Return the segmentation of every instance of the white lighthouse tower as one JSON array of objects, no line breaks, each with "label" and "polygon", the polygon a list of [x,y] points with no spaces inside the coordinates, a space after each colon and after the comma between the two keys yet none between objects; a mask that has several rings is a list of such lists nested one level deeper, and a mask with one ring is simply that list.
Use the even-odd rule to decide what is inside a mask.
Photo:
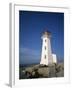
[{"label": "white lighthouse tower", "polygon": [[46,32],[43,33],[42,38],[42,48],[41,59],[40,64],[47,65],[54,63],[53,62],[53,58],[51,48],[51,44],[50,39],[51,37],[51,33],[46,31]]}]

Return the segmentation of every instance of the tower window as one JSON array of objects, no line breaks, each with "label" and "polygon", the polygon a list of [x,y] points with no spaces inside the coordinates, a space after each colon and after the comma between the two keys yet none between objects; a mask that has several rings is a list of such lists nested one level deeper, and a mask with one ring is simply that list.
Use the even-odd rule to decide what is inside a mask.
[{"label": "tower window", "polygon": [[46,47],[45,45],[45,49],[46,51]]},{"label": "tower window", "polygon": [[45,58],[46,60],[46,56],[45,54]]},{"label": "tower window", "polygon": [[46,40],[45,41],[46,43]]}]

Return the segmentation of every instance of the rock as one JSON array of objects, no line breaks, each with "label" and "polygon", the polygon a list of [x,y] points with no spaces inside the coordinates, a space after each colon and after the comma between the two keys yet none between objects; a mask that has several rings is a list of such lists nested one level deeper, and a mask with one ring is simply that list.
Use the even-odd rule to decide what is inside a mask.
[{"label": "rock", "polygon": [[56,65],[56,73],[60,72],[60,71],[64,70],[64,64],[62,63],[60,63]]},{"label": "rock", "polygon": [[20,78],[22,79],[27,78],[25,79],[30,78],[46,78],[59,77],[63,77],[64,75],[64,64],[62,63],[58,63],[60,64],[51,64],[47,66],[43,65],[33,65],[29,67],[23,68],[25,69],[20,69]]},{"label": "rock", "polygon": [[33,69],[32,67],[29,67],[25,69],[25,73],[26,72],[32,73]]},{"label": "rock", "polygon": [[56,77],[56,74],[55,65],[51,65],[53,66],[49,66],[49,77]]},{"label": "rock", "polygon": [[34,66],[33,69],[34,71],[38,69],[40,67],[38,66]]},{"label": "rock", "polygon": [[39,67],[48,67],[48,65],[46,65],[40,64]]},{"label": "rock", "polygon": [[22,70],[22,72],[24,75],[26,71],[24,70]]},{"label": "rock", "polygon": [[32,76],[36,75],[35,74],[34,70],[32,73]]},{"label": "rock", "polygon": [[39,68],[38,71],[38,73],[44,77],[48,77],[49,75],[49,68],[43,67],[44,68]]},{"label": "rock", "polygon": [[64,77],[64,71],[62,69],[60,72],[56,73],[56,76],[59,77]]}]

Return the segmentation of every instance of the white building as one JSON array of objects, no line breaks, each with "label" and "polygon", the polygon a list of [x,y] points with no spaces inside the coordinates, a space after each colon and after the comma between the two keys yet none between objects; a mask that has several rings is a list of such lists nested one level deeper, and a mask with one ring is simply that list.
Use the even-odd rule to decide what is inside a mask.
[{"label": "white building", "polygon": [[51,41],[50,43],[51,33],[49,32],[44,32],[42,36],[42,48],[41,59],[40,64],[47,65],[54,63],[57,63],[56,55],[54,54],[52,54],[51,47]]},{"label": "white building", "polygon": [[53,63],[57,63],[57,59],[56,54],[52,54],[53,58]]}]

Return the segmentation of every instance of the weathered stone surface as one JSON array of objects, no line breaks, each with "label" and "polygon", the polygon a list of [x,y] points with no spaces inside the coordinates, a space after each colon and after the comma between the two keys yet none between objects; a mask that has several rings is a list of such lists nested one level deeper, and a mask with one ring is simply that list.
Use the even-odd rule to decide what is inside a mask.
[{"label": "weathered stone surface", "polygon": [[44,68],[39,68],[38,71],[39,74],[45,77],[48,77],[49,75],[49,68],[43,67]]},{"label": "weathered stone surface", "polygon": [[32,73],[33,69],[32,67],[29,67],[24,70],[27,72],[28,72]]},{"label": "weathered stone surface", "polygon": [[49,77],[56,77],[56,73],[55,66],[50,66],[49,69]]},{"label": "weathered stone surface", "polygon": [[59,77],[64,77],[64,71],[62,69],[60,72],[56,73],[56,76]]},{"label": "weathered stone surface", "polygon": [[25,79],[30,78],[46,78],[59,77],[63,77],[64,75],[64,64],[62,63],[58,63],[60,64],[52,64],[47,66],[41,65],[35,65],[28,67],[27,67],[24,69],[20,69],[20,79],[27,78]]}]

